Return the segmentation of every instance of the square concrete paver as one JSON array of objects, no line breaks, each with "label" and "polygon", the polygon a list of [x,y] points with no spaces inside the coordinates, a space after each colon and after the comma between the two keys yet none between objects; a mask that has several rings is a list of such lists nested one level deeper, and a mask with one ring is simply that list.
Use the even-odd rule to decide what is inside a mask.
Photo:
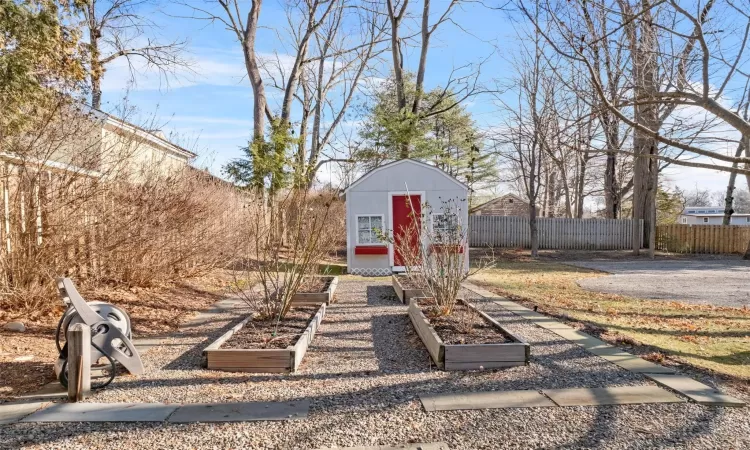
[{"label": "square concrete paver", "polygon": [[686,401],[665,390],[655,386],[629,386],[625,387],[595,388],[573,389],[559,389],[543,390],[544,394],[551,398],[558,406],[590,406],[659,403],[678,403]]},{"label": "square concrete paver", "polygon": [[252,402],[208,404],[187,404],[182,406],[169,418],[168,422],[173,423],[208,422],[232,422],[255,421],[273,421],[299,419],[306,418],[308,413],[310,404],[309,399],[289,402]]},{"label": "square concrete paver", "polygon": [[615,347],[608,346],[606,347],[598,347],[588,350],[592,353],[631,372],[642,373],[657,373],[672,374],[676,371],[670,368],[652,363],[632,354],[623,351]]},{"label": "square concrete paver", "polygon": [[7,424],[14,423],[44,407],[46,403],[40,402],[18,402],[16,403],[8,403],[0,404],[0,424]]},{"label": "square concrete paver", "polygon": [[654,374],[644,374],[659,384],[674,390],[684,395],[697,403],[712,406],[719,406],[740,407],[745,406],[745,402],[721,392],[711,387],[686,376],[680,375]]},{"label": "square concrete paver", "polygon": [[516,391],[500,391],[474,392],[459,394],[436,394],[419,396],[425,411],[437,411],[483,409],[516,408],[539,407],[555,407],[556,405],[546,397],[537,391],[524,390]]},{"label": "square concrete paver", "polygon": [[39,411],[25,418],[22,422],[163,422],[178,406],[159,403],[61,403]]}]

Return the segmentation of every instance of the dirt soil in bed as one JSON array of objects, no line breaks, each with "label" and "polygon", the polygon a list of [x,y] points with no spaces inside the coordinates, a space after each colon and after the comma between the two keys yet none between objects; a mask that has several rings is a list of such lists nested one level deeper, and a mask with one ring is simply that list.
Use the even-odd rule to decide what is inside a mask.
[{"label": "dirt soil in bed", "polygon": [[319,308],[315,307],[303,307],[290,310],[282,321],[277,325],[276,320],[251,320],[242,328],[233,334],[220,348],[227,349],[284,349],[295,344],[308,325]]},{"label": "dirt soil in bed", "polygon": [[299,288],[297,293],[321,293],[326,291],[332,280],[328,278],[318,277],[312,277],[304,279]]},{"label": "dirt soil in bed", "polygon": [[402,276],[398,278],[398,280],[402,288],[406,290],[419,289],[420,289],[412,280],[407,277]]},{"label": "dirt soil in bed", "polygon": [[464,344],[497,344],[513,342],[496,327],[487,321],[476,311],[458,302],[449,316],[440,315],[432,301],[421,301],[420,306],[432,326],[445,344],[451,345]]}]

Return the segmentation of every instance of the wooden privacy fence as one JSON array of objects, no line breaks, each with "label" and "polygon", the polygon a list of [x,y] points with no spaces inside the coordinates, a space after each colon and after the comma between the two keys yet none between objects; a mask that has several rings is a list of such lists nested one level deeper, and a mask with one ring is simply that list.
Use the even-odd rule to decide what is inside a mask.
[{"label": "wooden privacy fence", "polygon": [[[538,218],[539,249],[580,250],[610,250],[633,249],[632,240],[634,221],[627,219],[579,219],[557,218]],[[471,247],[479,247],[483,246],[527,248],[531,248],[531,236],[528,217],[483,216],[472,215],[469,219],[469,242]],[[639,236],[643,236],[643,221],[638,221]],[[641,237],[641,247],[643,242]]]},{"label": "wooden privacy fence", "polygon": [[657,250],[676,253],[721,254],[740,253],[744,254],[750,240],[750,227],[731,225],[690,225],[675,224],[671,225],[661,225],[657,227]]}]

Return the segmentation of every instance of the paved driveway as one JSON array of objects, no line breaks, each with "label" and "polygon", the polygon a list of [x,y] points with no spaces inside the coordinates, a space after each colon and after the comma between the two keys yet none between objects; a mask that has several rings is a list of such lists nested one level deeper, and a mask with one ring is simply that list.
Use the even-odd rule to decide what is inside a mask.
[{"label": "paved driveway", "polygon": [[750,261],[734,260],[674,261],[665,260],[646,261],[574,261],[567,264],[608,272],[613,275],[607,277],[584,279],[578,282],[581,287],[588,290],[652,299],[676,300],[690,303],[737,307],[750,306]]}]

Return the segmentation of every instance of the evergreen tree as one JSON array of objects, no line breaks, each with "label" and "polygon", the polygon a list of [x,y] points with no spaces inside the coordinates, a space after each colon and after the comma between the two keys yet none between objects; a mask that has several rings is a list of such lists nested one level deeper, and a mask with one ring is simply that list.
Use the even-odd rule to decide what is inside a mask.
[{"label": "evergreen tree", "polygon": [[[496,161],[494,155],[484,150],[484,143],[470,113],[459,104],[439,114],[410,116],[398,111],[395,80],[388,78],[374,93],[372,102],[364,108],[366,119],[359,133],[362,142],[353,157],[367,170],[400,158],[400,151],[405,142],[410,144],[410,157],[435,165],[475,189],[497,181]],[[423,95],[422,107],[426,110],[439,111],[453,104],[453,94],[444,95],[441,87]],[[408,74],[405,79],[407,103],[411,103],[415,90],[413,75]]]}]

